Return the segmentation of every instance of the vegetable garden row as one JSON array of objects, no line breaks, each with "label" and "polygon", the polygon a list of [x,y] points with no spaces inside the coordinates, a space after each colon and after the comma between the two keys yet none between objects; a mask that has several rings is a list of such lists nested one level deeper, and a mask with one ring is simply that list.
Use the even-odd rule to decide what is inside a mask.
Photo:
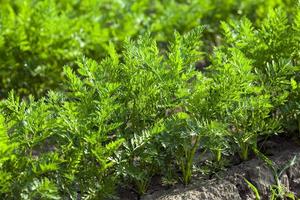
[{"label": "vegetable garden row", "polygon": [[193,161],[196,155],[211,152],[214,156],[211,161],[217,164],[231,155],[238,154],[242,160],[247,160],[253,149],[257,149],[257,141],[278,134],[299,138],[300,118],[300,76],[300,6],[297,1],[287,0],[231,0],[227,1],[211,0],[172,0],[168,1],[138,0],[81,0],[41,0],[2,0],[0,4],[0,104],[0,199],[117,199],[117,186],[132,188],[140,195],[145,194],[153,175],[161,175],[167,184],[175,180],[189,185],[193,172]]}]

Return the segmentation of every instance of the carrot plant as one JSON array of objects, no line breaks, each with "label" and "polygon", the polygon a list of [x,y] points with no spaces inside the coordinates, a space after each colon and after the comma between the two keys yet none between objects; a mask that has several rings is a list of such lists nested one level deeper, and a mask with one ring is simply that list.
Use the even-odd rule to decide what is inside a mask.
[{"label": "carrot plant", "polygon": [[[181,100],[188,97],[191,84],[188,82],[195,76],[194,66],[195,62],[202,56],[199,50],[201,43],[200,39],[201,35],[202,27],[201,27],[182,36],[176,33],[174,43],[171,43],[168,52],[159,52],[156,42],[147,35],[136,42],[127,41],[124,52],[123,51],[124,62],[120,63],[122,66],[122,74],[117,74],[117,79],[122,87],[119,97],[120,104],[124,105],[120,111],[120,116],[126,122],[122,127],[122,134],[132,142],[125,146],[125,151],[122,155],[127,164],[125,172],[122,173],[125,179],[130,179],[134,184],[139,194],[144,193],[152,175],[161,171],[161,161],[157,158],[162,153],[161,148],[161,141],[156,137],[144,136],[143,134],[153,130],[159,124],[178,110],[181,104]],[[154,131],[158,136],[163,130],[158,131]]]},{"label": "carrot plant", "polygon": [[[158,170],[160,160],[159,159],[160,157],[158,148],[155,146],[156,144],[154,139],[156,135],[161,133],[164,129],[164,126],[162,122],[159,122],[153,127],[148,130],[144,130],[141,134],[136,134],[129,140],[124,144],[124,148],[118,157],[120,160],[117,171],[124,179],[124,182],[128,181],[128,182],[133,184],[134,188],[131,189],[135,190],[139,195],[145,194],[151,181],[152,176],[156,174]],[[127,187],[130,187],[130,184],[127,184]]]},{"label": "carrot plant", "polygon": [[[35,101],[31,98],[22,101],[14,100],[14,96],[4,103],[3,109],[7,114],[7,119],[17,124],[24,133],[18,135],[18,139],[29,142],[28,146],[24,146],[24,152],[34,147],[34,152],[43,152],[38,158],[48,163],[55,159],[55,167],[50,171],[54,176],[49,176],[48,180],[59,186],[57,190],[60,195],[75,197],[79,195],[89,198],[103,198],[111,195],[117,178],[114,173],[124,181],[129,180],[135,187],[139,194],[143,194],[146,190],[152,175],[160,171],[156,156],[161,153],[159,147],[151,144],[155,136],[148,137],[147,133],[159,134],[162,130],[154,128],[162,121],[179,107],[181,98],[187,98],[191,79],[195,76],[194,63],[201,58],[200,48],[201,27],[183,36],[176,34],[175,44],[171,44],[169,52],[160,52],[155,40],[147,35],[135,41],[129,40],[125,42],[124,49],[120,56],[111,42],[107,49],[109,56],[100,62],[85,58],[78,61],[78,69],[75,73],[71,67],[65,67],[64,72],[67,81],[64,87],[64,92],[50,92],[48,97]],[[40,167],[35,167],[37,178],[41,175],[38,171]],[[31,125],[29,129],[24,125],[24,121]],[[118,166],[112,166],[116,162],[120,162]],[[123,138],[127,141],[122,146]],[[30,162],[35,163],[40,161],[32,160]],[[44,115],[38,116],[39,111]],[[116,151],[121,145],[120,152]],[[178,95],[182,91],[186,92]]]},{"label": "carrot plant", "polygon": [[[297,82],[298,78],[299,52],[296,50],[299,46],[299,27],[299,11],[297,11],[298,6],[295,3],[295,8],[296,12],[293,12],[293,17],[289,18],[286,12],[282,9],[278,9],[269,12],[269,14],[257,28],[249,20],[245,19],[240,22],[230,21],[232,22],[222,24],[225,36],[225,44],[222,48],[227,52],[226,48],[230,47],[241,50],[246,57],[252,61],[252,72],[257,77],[256,84],[261,86],[264,94],[269,95],[270,99],[270,103],[273,107],[270,111],[273,118],[282,124],[285,129],[292,130],[297,122],[294,117],[297,112],[295,96],[297,96],[291,85],[291,79]],[[295,89],[297,84],[293,81],[292,81]]]},{"label": "carrot plant", "polygon": [[179,168],[182,174],[182,182],[186,185],[190,183],[193,173],[193,165],[195,156],[197,151],[201,148],[201,154],[205,153],[206,148],[200,147],[200,143],[201,143],[205,133],[204,129],[203,124],[192,119],[190,117],[187,113],[183,112],[178,112],[169,122],[169,126],[166,126],[170,129],[163,135],[162,143],[165,147],[168,152],[172,152],[169,154],[176,159],[176,164]]},{"label": "carrot plant", "polygon": [[[194,86],[189,88],[189,92],[185,91],[189,95],[181,99],[181,111],[177,113],[173,113],[172,117],[168,121],[166,130],[160,139],[164,148],[166,149],[167,154],[174,158],[176,162],[175,164],[179,167],[182,174],[182,182],[186,184],[190,183],[193,173],[193,166],[196,159],[200,160],[204,153],[211,150],[216,156],[216,161],[220,161],[222,157],[222,153],[229,147],[226,139],[228,135],[227,126],[220,120],[218,120],[217,116],[215,96],[211,96],[211,84],[212,79],[206,77],[199,73],[194,76],[192,82]],[[178,95],[186,94],[182,89]]]},{"label": "carrot plant", "polygon": [[[93,87],[87,76],[82,80],[75,76],[70,68],[66,68],[65,72],[69,81],[69,91],[64,94],[51,92],[47,97],[36,101],[32,98],[22,101],[12,93],[9,98],[1,104],[1,109],[5,116],[6,132],[1,129],[7,148],[0,155],[5,158],[1,165],[1,171],[6,177],[5,186],[0,196],[7,199],[16,198],[34,199],[39,198],[53,199],[70,198],[75,199],[79,196],[89,199],[106,198],[111,197],[114,192],[116,179],[111,170],[114,164],[112,157],[123,141],[122,137],[110,139],[112,132],[120,126],[120,122],[112,121],[117,105],[111,97],[117,86],[112,84],[104,88],[100,85]],[[5,156],[10,150],[14,150],[10,157]],[[101,96],[101,100],[96,98]]]},{"label": "carrot plant", "polygon": [[214,58],[214,62],[211,67],[211,70],[215,70],[212,76],[214,80],[212,88],[212,94],[216,96],[216,101],[215,110],[217,110],[216,115],[226,123],[229,130],[232,134],[232,138],[238,145],[241,158],[246,160],[248,157],[248,153],[250,145],[256,145],[256,142],[259,135],[268,133],[277,129],[277,122],[270,118],[270,114],[272,107],[270,96],[263,93],[263,87],[258,84],[257,78],[251,69],[253,69],[251,60],[247,59],[243,53],[235,49],[230,49],[228,54],[218,50]]}]

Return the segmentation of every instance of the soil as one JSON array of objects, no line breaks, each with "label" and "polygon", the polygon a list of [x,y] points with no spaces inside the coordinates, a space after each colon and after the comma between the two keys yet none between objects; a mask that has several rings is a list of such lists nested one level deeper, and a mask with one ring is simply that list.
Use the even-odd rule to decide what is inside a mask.
[{"label": "soil", "polygon": [[[250,160],[242,162],[236,156],[231,158],[230,167],[228,167],[215,173],[208,175],[199,175],[199,173],[194,176],[191,185],[185,186],[179,183],[171,187],[162,186],[160,179],[158,176],[152,178],[152,182],[146,195],[139,197],[134,191],[123,189],[120,190],[120,199],[123,200],[196,200],[245,200],[256,199],[253,193],[249,188],[244,179],[245,178],[253,184],[258,190],[262,199],[269,199],[270,195],[270,186],[275,184],[274,176],[270,168],[261,160],[254,156]],[[281,182],[285,187],[287,192],[292,192],[296,197],[300,198],[300,145],[296,143],[297,139],[288,139],[277,136],[265,141],[261,142],[261,151],[271,159],[278,166],[283,166],[295,156],[297,157],[296,164],[286,170],[281,177]]]}]

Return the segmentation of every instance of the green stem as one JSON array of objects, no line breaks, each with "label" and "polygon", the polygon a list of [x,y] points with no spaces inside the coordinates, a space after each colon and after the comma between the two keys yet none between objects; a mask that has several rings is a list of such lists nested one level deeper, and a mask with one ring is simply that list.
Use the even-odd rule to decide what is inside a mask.
[{"label": "green stem", "polygon": [[220,161],[222,157],[222,150],[220,149],[216,149],[218,150],[215,150],[216,161],[219,162],[220,162]]},{"label": "green stem", "polygon": [[240,155],[241,159],[245,161],[248,160],[248,155],[249,145],[246,143],[242,142],[240,145],[241,152]]},{"label": "green stem", "polygon": [[201,136],[197,136],[194,144],[191,149],[186,151],[185,153],[185,157],[184,161],[181,162],[181,168],[183,175],[183,180],[185,185],[186,185],[191,181],[192,169],[193,159],[195,155],[196,151],[200,141]]}]

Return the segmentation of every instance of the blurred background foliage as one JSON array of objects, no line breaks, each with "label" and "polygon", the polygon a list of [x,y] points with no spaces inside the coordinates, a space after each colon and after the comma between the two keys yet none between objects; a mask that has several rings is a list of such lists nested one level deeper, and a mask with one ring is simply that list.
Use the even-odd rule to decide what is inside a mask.
[{"label": "blurred background foliage", "polygon": [[254,26],[260,23],[269,11],[277,7],[283,8],[291,17],[296,9],[296,0],[230,0],[226,1],[214,0],[82,0],[0,0],[0,99],[5,98],[10,90],[14,89],[18,95],[25,96],[31,94],[37,97],[44,95],[48,90],[61,88],[63,77],[63,66],[67,65],[75,68],[77,59],[83,56],[94,59],[99,60],[107,55],[110,41],[114,44],[118,52],[122,50],[122,42],[127,38],[135,38],[148,32],[156,39],[162,49],[165,49],[173,37],[174,29],[182,35],[201,24],[205,26],[202,39],[204,44],[201,51],[206,52],[200,64],[205,66],[209,63],[207,58],[213,47],[222,43],[220,35],[220,21],[238,20],[245,16],[253,22]]}]

